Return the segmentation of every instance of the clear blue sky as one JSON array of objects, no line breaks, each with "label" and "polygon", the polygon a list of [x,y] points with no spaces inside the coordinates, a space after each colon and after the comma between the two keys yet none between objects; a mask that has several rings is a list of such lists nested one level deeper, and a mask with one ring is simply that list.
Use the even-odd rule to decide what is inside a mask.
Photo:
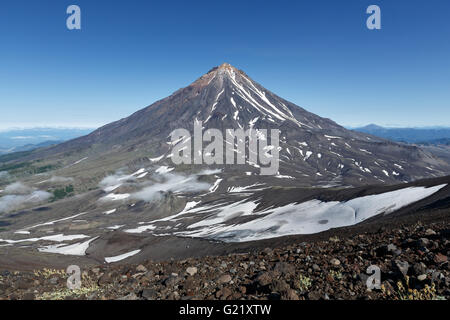
[{"label": "clear blue sky", "polygon": [[[187,85],[214,66],[226,61],[241,69],[268,89],[318,115],[330,118],[343,125],[351,126],[369,124],[412,126],[450,125],[450,0],[418,0],[266,1],[168,1],[44,0],[36,1],[8,0],[0,4],[0,128],[16,126],[97,126],[122,118]],[[66,7],[71,4],[80,5],[82,12],[82,31],[69,31],[66,27]],[[371,4],[380,5],[382,14],[382,30],[372,32],[366,28],[366,7]]]}]

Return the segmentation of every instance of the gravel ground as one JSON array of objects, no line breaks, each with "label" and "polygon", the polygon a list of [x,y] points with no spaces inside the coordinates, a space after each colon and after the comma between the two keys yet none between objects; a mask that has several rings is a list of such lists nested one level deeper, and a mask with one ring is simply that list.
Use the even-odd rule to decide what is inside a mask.
[{"label": "gravel ground", "polygon": [[[262,299],[313,299],[450,299],[450,265],[448,259],[450,253],[449,226],[448,219],[435,222],[421,222],[389,228],[381,227],[375,232],[368,232],[342,237],[336,236],[311,242],[298,242],[274,248],[261,248],[251,252],[158,262],[147,261],[138,265],[102,265],[81,270],[82,287],[73,291],[67,288],[67,275],[64,270],[41,269],[29,272],[0,271],[0,299],[115,299],[128,300],[145,299],[149,300],[166,299],[182,300],[197,299]],[[370,265],[377,265],[381,271],[381,288],[371,290],[367,288],[366,282],[369,275],[365,272]]]}]

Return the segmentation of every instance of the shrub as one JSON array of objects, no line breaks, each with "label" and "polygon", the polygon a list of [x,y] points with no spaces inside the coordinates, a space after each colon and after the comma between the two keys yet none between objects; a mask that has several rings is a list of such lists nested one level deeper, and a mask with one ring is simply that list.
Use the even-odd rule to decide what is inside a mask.
[{"label": "shrub", "polygon": [[60,188],[53,190],[53,198],[50,200],[51,202],[59,200],[71,195],[74,191],[74,189],[73,185],[69,185],[64,188]]}]

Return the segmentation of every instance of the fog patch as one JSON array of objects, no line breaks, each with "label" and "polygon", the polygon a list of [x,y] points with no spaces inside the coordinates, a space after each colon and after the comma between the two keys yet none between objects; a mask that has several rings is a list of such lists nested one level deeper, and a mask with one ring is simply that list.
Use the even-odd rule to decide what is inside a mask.
[{"label": "fog patch", "polygon": [[5,213],[16,210],[25,204],[30,204],[37,203],[48,200],[52,196],[49,192],[34,189],[25,185],[20,182],[17,182],[7,186],[4,191],[5,196],[0,197],[0,213]]},{"label": "fog patch", "polygon": [[211,185],[205,182],[198,181],[198,175],[191,175],[187,176],[179,174],[169,173],[158,176],[152,184],[135,193],[131,194],[132,198],[149,202],[157,200],[161,198],[163,193],[168,192],[195,192],[207,190],[209,189]]},{"label": "fog patch", "polygon": [[52,176],[48,181],[50,182],[57,183],[61,183],[70,182],[74,180],[73,178],[69,177]]},{"label": "fog patch", "polygon": [[120,172],[120,171],[115,174],[111,175],[110,175],[104,178],[100,181],[99,185],[102,189],[107,190],[112,187],[121,185],[122,184],[126,182],[131,182],[136,180],[136,177],[132,175],[126,175]]},{"label": "fog patch", "polygon": [[8,180],[10,176],[8,172],[6,171],[0,171],[0,181],[3,180]]},{"label": "fog patch", "polygon": [[[164,193],[169,192],[195,192],[207,190],[212,186],[209,183],[197,181],[199,176],[213,174],[221,172],[221,170],[204,170],[199,173],[187,175],[170,172],[156,173],[148,177],[149,179],[145,182],[138,182],[136,175],[147,171],[142,169],[132,174],[124,174],[121,170],[102,179],[99,185],[105,192],[111,193],[100,199],[105,201],[112,200],[116,200],[128,198],[149,202],[161,199]],[[116,189],[123,185],[127,185],[139,190],[134,192],[124,194],[114,193]]]},{"label": "fog patch", "polygon": [[6,194],[21,195],[25,195],[30,194],[33,190],[33,188],[27,186],[20,182],[16,182],[9,185],[4,189],[4,193]]},{"label": "fog patch", "polygon": [[202,175],[212,175],[217,174],[222,172],[222,170],[220,169],[206,169],[201,171],[197,174]]}]

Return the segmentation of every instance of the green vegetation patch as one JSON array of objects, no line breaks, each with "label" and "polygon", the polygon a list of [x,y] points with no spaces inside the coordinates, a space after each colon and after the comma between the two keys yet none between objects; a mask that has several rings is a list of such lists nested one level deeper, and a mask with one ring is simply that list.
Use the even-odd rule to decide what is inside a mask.
[{"label": "green vegetation patch", "polygon": [[0,172],[5,171],[11,174],[38,174],[43,173],[54,170],[60,167],[59,166],[59,165],[50,164],[41,166],[36,166],[31,162],[19,162],[21,163],[16,163],[8,164],[0,166]]},{"label": "green vegetation patch", "polygon": [[16,171],[17,169],[21,169],[31,167],[31,163],[29,162],[24,162],[20,163],[16,163],[7,165],[0,166],[0,171],[8,171],[6,172],[12,171]]},{"label": "green vegetation patch", "polygon": [[73,185],[69,185],[64,188],[59,188],[52,191],[49,191],[53,193],[53,196],[50,200],[51,202],[59,200],[69,196],[73,196],[74,190],[74,189]]}]

